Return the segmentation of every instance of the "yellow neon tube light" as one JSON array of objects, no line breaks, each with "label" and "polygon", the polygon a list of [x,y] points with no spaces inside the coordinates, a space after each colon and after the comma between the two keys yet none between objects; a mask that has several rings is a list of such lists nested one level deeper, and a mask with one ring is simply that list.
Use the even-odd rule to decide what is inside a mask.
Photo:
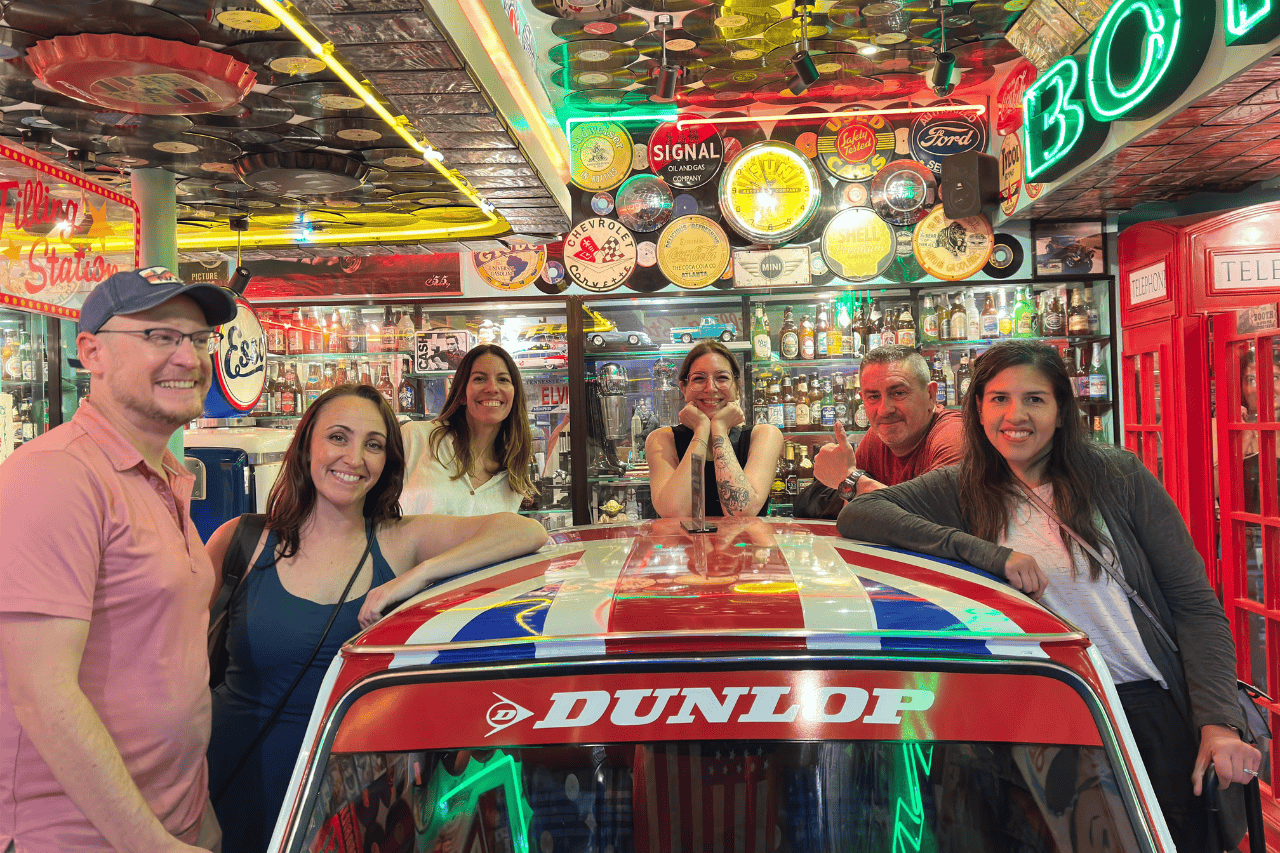
[{"label": "yellow neon tube light", "polygon": [[522,78],[481,0],[458,0],[458,5],[465,10],[465,17],[493,62],[495,69],[509,91],[517,100],[533,131],[557,170],[563,183],[569,183],[569,165],[552,136],[527,86]]},{"label": "yellow neon tube light", "polygon": [[419,140],[416,134],[410,132],[410,123],[406,116],[395,116],[376,98],[367,86],[348,71],[346,67],[334,56],[335,46],[330,42],[322,42],[312,36],[299,18],[277,0],[256,0],[259,5],[280,20],[301,43],[316,56],[392,129],[399,136],[411,147],[423,154],[438,172],[479,207],[491,223],[497,223],[499,219],[491,205],[477,194],[475,190],[457,180],[451,172],[442,166],[443,156],[439,151],[428,143]]}]

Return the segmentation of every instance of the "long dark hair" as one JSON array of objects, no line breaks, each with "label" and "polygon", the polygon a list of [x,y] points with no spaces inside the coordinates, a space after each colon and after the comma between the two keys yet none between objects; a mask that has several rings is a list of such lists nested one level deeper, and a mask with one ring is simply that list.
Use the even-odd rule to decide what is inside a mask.
[{"label": "long dark hair", "polygon": [[[1094,478],[1097,474],[1099,454],[1091,448],[1085,437],[1072,380],[1057,349],[1039,342],[1014,340],[997,343],[979,357],[974,364],[971,385],[962,405],[966,453],[959,467],[958,485],[960,504],[969,530],[977,537],[996,543],[1004,537],[1013,507],[1026,498],[1007,463],[985,435],[980,413],[986,385],[1001,372],[1012,367],[1030,366],[1050,383],[1058,409],[1060,423],[1054,433],[1043,479],[1053,485],[1053,507],[1061,518],[1095,548],[1107,541],[1094,522]],[[1098,578],[1102,569],[1096,559],[1087,555],[1092,581]],[[1066,540],[1069,553],[1076,545]]]},{"label": "long dark hair", "polygon": [[466,415],[466,394],[471,372],[477,359],[486,354],[497,356],[504,362],[513,383],[513,398],[510,412],[500,426],[495,441],[495,454],[501,466],[509,472],[509,482],[513,491],[526,497],[536,495],[538,491],[530,475],[530,465],[532,457],[532,437],[528,421],[526,395],[518,366],[506,350],[496,344],[481,344],[468,351],[457,368],[441,414],[434,420],[442,427],[432,433],[429,446],[432,456],[443,464],[439,449],[446,434],[452,438],[455,467],[451,479],[455,480],[472,470],[475,463],[472,453],[470,428]]},{"label": "long dark hair", "polygon": [[292,557],[299,548],[301,527],[315,507],[316,491],[310,472],[310,446],[319,414],[330,401],[343,397],[355,396],[373,403],[378,409],[383,421],[386,435],[384,468],[378,481],[364,497],[363,515],[375,526],[401,517],[399,502],[404,477],[405,457],[403,444],[395,413],[379,391],[367,384],[343,384],[325,391],[305,412],[299,422],[292,441],[285,454],[282,469],[269,495],[267,509],[267,526],[276,532],[281,546],[276,559]]}]

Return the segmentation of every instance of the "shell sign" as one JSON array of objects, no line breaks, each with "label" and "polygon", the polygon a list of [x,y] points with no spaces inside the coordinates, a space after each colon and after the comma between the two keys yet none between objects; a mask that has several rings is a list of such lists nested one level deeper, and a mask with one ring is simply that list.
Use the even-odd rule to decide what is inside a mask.
[{"label": "shell sign", "polygon": [[138,267],[136,248],[137,208],[130,199],[47,162],[27,150],[7,143],[0,143],[0,304],[62,317],[76,318],[84,298],[92,287],[116,271]]}]

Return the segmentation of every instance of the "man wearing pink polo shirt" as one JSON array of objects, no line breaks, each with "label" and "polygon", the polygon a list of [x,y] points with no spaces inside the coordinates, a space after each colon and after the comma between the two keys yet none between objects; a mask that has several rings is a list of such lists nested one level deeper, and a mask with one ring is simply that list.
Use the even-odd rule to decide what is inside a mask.
[{"label": "man wearing pink polo shirt", "polygon": [[166,447],[174,431],[201,413],[212,372],[210,350],[218,345],[216,327],[234,318],[236,307],[230,292],[209,284],[186,284],[164,267],[117,273],[97,286],[84,302],[78,326],[77,355],[90,375],[90,396],[68,423],[26,443],[0,466],[0,713],[0,849],[27,853],[216,850],[221,836],[208,801],[205,753],[211,727],[205,635],[215,575],[188,511],[194,479]]}]

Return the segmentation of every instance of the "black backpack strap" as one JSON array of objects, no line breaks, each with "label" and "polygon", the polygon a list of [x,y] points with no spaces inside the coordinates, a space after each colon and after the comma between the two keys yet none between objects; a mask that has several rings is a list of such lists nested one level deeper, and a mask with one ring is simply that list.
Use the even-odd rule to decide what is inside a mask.
[{"label": "black backpack strap", "polygon": [[224,556],[222,567],[222,585],[212,611],[216,615],[229,607],[231,597],[247,573],[248,563],[256,548],[266,524],[266,514],[245,514],[240,517],[232,540]]}]

